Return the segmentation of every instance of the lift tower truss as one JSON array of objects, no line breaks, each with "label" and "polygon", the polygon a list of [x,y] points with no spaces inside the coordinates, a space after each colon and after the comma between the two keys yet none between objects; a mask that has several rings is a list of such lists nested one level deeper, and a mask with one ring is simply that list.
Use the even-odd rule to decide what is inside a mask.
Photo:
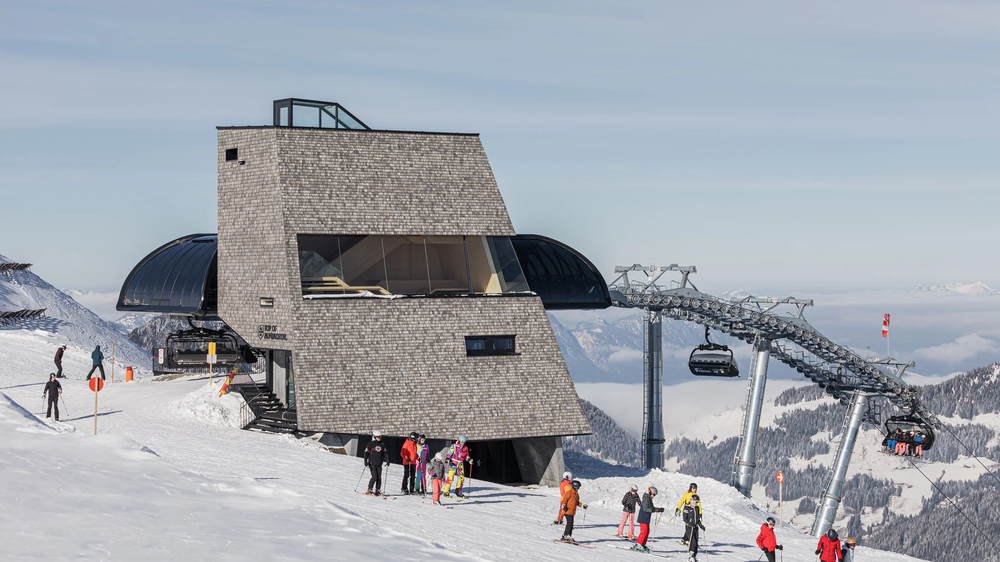
[{"label": "lift tower truss", "polygon": [[[901,379],[903,371],[914,364],[890,359],[873,361],[863,358],[847,347],[836,344],[810,325],[804,317],[804,309],[813,304],[812,300],[790,297],[781,299],[753,297],[725,299],[698,291],[689,276],[697,271],[695,266],[636,265],[615,267],[616,278],[609,286],[613,304],[624,308],[640,308],[646,311],[645,334],[645,411],[643,443],[647,467],[662,467],[663,458],[662,405],[662,352],[661,332],[648,320],[654,312],[660,317],[692,322],[714,329],[754,345],[754,361],[748,387],[747,408],[733,472],[733,484],[744,494],[749,494],[755,465],[756,434],[766,377],[767,361],[774,359],[790,366],[844,404],[870,403],[869,396],[882,396],[895,406],[920,418],[934,427],[941,427],[941,421],[919,401],[916,390]],[[847,422],[837,463],[831,469],[831,482],[824,497],[840,495],[833,487],[842,458],[845,471],[857,432],[850,436],[852,424]],[[661,280],[667,272],[679,273],[681,278],[664,284]],[[787,316],[780,315],[776,309],[782,305],[795,307],[795,311]],[[832,504],[824,512],[824,519],[835,515],[837,506]]]}]

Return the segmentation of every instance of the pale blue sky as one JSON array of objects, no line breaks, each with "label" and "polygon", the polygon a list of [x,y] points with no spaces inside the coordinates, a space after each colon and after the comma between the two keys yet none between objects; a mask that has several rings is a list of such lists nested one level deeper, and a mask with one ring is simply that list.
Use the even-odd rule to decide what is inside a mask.
[{"label": "pale blue sky", "polygon": [[1000,287],[998,214],[1000,199],[1000,3],[903,1],[606,2],[187,2],[24,2],[0,7],[0,255],[37,264],[34,270],[59,287],[115,291],[136,262],[159,244],[194,231],[215,231],[215,125],[270,124],[271,100],[290,96],[339,101],[374,128],[480,132],[517,231],[555,236],[587,254],[610,277],[614,265],[641,262],[696,264],[701,289],[797,293],[979,280]]}]

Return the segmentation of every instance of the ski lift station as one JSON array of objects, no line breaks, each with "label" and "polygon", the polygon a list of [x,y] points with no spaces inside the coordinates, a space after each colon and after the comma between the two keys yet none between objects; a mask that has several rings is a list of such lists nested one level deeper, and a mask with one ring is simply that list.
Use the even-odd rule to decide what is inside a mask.
[{"label": "ski lift station", "polygon": [[[516,235],[478,135],[371,129],[339,104],[295,99],[275,100],[272,126],[218,127],[218,232],[193,234],[165,244],[140,261],[124,282],[117,307],[121,311],[164,313],[188,317],[192,328],[172,335],[154,360],[158,369],[207,367],[208,343],[215,343],[216,367],[254,363],[263,374],[256,382],[235,384],[248,403],[247,425],[282,431],[320,432],[326,443],[358,456],[374,430],[383,432],[395,452],[410,432],[425,433],[434,451],[460,435],[467,435],[473,460],[472,477],[502,482],[557,484],[563,469],[561,437],[591,433],[547,316],[546,309],[600,309],[612,305],[607,283],[589,260],[568,246],[539,235]],[[222,329],[206,327],[210,320],[223,321]]]}]

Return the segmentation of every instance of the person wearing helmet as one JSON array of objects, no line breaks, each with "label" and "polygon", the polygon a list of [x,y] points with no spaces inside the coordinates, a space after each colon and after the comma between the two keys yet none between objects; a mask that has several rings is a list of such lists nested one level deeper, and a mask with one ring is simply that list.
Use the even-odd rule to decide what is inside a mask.
[{"label": "person wearing helmet", "polygon": [[43,393],[43,401],[47,401],[48,406],[46,415],[46,419],[51,417],[53,406],[55,409],[55,420],[59,421],[60,416],[59,413],[58,400],[61,396],[62,392],[62,385],[56,380],[57,376],[56,373],[50,373],[50,381],[44,386]]},{"label": "person wearing helmet", "polygon": [[759,534],[756,540],[757,546],[763,550],[768,562],[775,562],[775,550],[783,550],[783,546],[776,543],[776,537],[774,531],[775,521],[773,517],[768,517],[762,526]]},{"label": "person wearing helmet", "polygon": [[449,448],[445,458],[448,464],[447,478],[444,483],[444,497],[450,497],[452,484],[457,474],[456,496],[462,499],[468,498],[463,492],[465,462],[472,463],[466,443],[466,437],[463,435]]},{"label": "person wearing helmet", "polygon": [[428,471],[432,486],[432,502],[436,505],[442,505],[440,501],[442,482],[445,472],[444,456],[438,451],[428,465]]},{"label": "person wearing helmet", "polygon": [[366,495],[374,495],[378,496],[382,495],[382,483],[381,476],[383,462],[387,468],[389,464],[388,455],[388,451],[385,445],[382,441],[382,434],[377,430],[373,432],[373,439],[366,447],[364,453],[364,460],[365,466],[369,468],[371,474],[371,478],[368,484]]},{"label": "person wearing helmet", "polygon": [[699,544],[699,530],[704,531],[705,527],[702,521],[702,515],[700,509],[700,498],[697,494],[693,494],[690,499],[689,503],[685,505],[682,511],[682,519],[686,527],[685,536],[688,537],[689,551],[689,562],[696,562]]},{"label": "person wearing helmet", "polygon": [[653,504],[653,499],[657,494],[657,489],[651,485],[648,490],[642,497],[637,519],[640,529],[639,535],[632,549],[648,553],[649,549],[646,545],[649,535],[649,526],[652,513],[662,513],[665,508],[657,507]]},{"label": "person wearing helmet", "polygon": [[587,505],[580,502],[580,497],[578,492],[582,484],[579,480],[572,480],[569,491],[561,498],[561,509],[564,514],[566,525],[564,533],[561,540],[567,542],[576,542],[572,536],[575,515],[578,507],[582,507],[583,509],[587,509]]},{"label": "person wearing helmet", "polygon": [[844,543],[841,553],[842,554],[842,558],[845,562],[849,560],[854,561],[854,550],[856,546],[856,540],[853,538],[847,538]]},{"label": "person wearing helmet", "polygon": [[[681,515],[683,507],[690,504],[692,496],[697,495],[698,487],[697,483],[691,483],[686,493],[682,497],[675,510],[674,518],[675,518]],[[686,529],[685,535],[680,542],[681,545],[687,546],[690,536]],[[700,503],[698,507],[699,514],[702,514]]]},{"label": "person wearing helmet", "polygon": [[560,503],[557,518],[553,523],[555,525],[559,525],[563,523],[563,510],[562,508],[563,504],[562,499],[571,487],[571,481],[573,480],[572,473],[568,471],[565,471],[562,476],[559,488]]},{"label": "person wearing helmet", "polygon": [[821,562],[837,562],[843,560],[843,553],[837,532],[831,528],[824,536],[820,538],[815,554],[819,555]]},{"label": "person wearing helmet", "polygon": [[624,529],[626,522],[628,522],[629,528],[629,532],[627,536],[628,540],[634,540],[634,526],[636,506],[640,501],[639,495],[637,494],[638,486],[632,485],[630,489],[625,495],[622,500],[623,510],[623,514],[616,536],[625,538]]},{"label": "person wearing helmet", "polygon": [[417,440],[417,459],[415,484],[416,492],[421,495],[426,495],[426,471],[429,452],[429,448],[426,444],[426,438],[422,433]]},{"label": "person wearing helmet", "polygon": [[401,491],[404,495],[409,495],[414,493],[417,460],[417,444],[418,434],[415,432],[411,432],[405,441],[401,449],[400,454],[403,466],[403,475]]}]

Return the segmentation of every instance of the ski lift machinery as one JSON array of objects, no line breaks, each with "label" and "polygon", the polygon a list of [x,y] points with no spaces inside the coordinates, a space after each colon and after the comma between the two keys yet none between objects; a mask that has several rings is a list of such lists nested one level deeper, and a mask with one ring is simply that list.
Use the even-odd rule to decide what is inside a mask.
[{"label": "ski lift machinery", "polygon": [[192,329],[179,331],[168,335],[165,345],[166,367],[170,369],[200,369],[209,367],[207,357],[210,343],[216,343],[216,360],[214,365],[218,367],[229,367],[244,363],[256,363],[257,359],[251,347],[244,342],[233,332],[227,329],[216,330],[192,325]]},{"label": "ski lift machinery", "polygon": [[698,346],[690,353],[688,365],[691,373],[697,376],[728,377],[739,377],[739,369],[732,350],[728,346],[711,342],[709,338],[709,328],[705,327],[705,343]]}]

